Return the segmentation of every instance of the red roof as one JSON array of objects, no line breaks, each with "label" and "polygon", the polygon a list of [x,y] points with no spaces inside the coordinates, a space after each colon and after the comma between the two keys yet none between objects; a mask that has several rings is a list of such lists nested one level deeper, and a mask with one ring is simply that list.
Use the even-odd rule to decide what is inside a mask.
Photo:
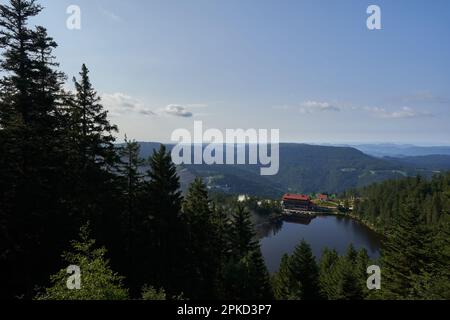
[{"label": "red roof", "polygon": [[283,201],[290,200],[310,201],[310,197],[306,195],[294,194],[285,194],[282,199]]},{"label": "red roof", "polygon": [[327,200],[328,199],[328,195],[322,194],[321,193],[318,197],[318,199],[323,200]]}]

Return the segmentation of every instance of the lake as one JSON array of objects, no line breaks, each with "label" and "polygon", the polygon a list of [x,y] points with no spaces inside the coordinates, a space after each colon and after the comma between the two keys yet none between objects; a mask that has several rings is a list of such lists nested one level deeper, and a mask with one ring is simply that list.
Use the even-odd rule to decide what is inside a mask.
[{"label": "lake", "polygon": [[281,221],[273,225],[266,226],[264,230],[260,230],[261,242],[261,250],[270,273],[277,272],[282,255],[286,253],[291,254],[302,239],[304,239],[311,245],[314,255],[319,258],[324,247],[333,248],[337,250],[339,254],[344,254],[351,243],[358,250],[364,247],[371,258],[378,258],[380,254],[381,239],[379,235],[359,222],[347,217],[325,215],[310,219],[306,219],[291,221]]}]

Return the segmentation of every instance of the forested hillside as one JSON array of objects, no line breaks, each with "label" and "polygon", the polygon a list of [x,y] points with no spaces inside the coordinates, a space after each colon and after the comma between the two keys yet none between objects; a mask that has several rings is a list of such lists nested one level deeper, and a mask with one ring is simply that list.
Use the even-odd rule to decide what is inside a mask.
[{"label": "forested hillside", "polygon": [[392,299],[404,298],[411,299],[450,299],[450,173],[433,176],[432,180],[419,177],[394,180],[372,185],[356,191],[350,191],[346,193],[346,198],[354,202],[353,214],[358,218],[373,227],[385,236],[382,251],[381,264],[385,281],[385,285],[381,291],[381,297]]},{"label": "forested hillside", "polygon": [[409,166],[413,168],[425,170],[445,171],[450,170],[450,155],[443,155],[435,154],[437,155],[413,156],[398,158],[384,158],[405,166]]},{"label": "forested hillside", "polygon": [[348,196],[356,197],[354,212],[357,216],[373,225],[378,229],[388,231],[390,227],[398,217],[399,213],[406,209],[402,206],[406,201],[415,206],[420,213],[423,220],[427,225],[437,225],[446,216],[443,214],[450,211],[450,173],[437,175],[430,179],[426,179],[420,176],[396,180],[391,180],[369,186],[356,191],[347,193]]},{"label": "forested hillside", "polygon": [[[318,192],[339,193],[351,188],[361,187],[386,180],[419,174],[425,177],[431,177],[436,170],[446,170],[450,164],[445,156],[429,156],[421,158],[408,158],[402,159],[392,158],[380,159],[367,155],[356,149],[349,147],[338,147],[280,143],[280,169],[277,175],[271,176],[261,176],[258,165],[185,165],[184,168],[194,175],[208,178],[210,187],[226,192],[278,198],[285,192],[310,193]],[[148,157],[161,144],[157,143],[140,142],[142,157]],[[168,149],[173,148],[169,144]]]}]

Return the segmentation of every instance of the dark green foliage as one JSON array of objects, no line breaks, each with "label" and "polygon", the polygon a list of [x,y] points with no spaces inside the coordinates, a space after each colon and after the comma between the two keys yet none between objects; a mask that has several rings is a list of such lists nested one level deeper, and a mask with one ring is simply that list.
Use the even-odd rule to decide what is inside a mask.
[{"label": "dark green foliage", "polygon": [[104,167],[113,165],[115,163],[117,154],[113,143],[115,140],[113,134],[118,131],[117,127],[110,124],[107,118],[107,112],[100,103],[100,99],[93,88],[89,78],[89,71],[84,63],[80,75],[80,80],[73,79],[76,91],[74,106],[72,112],[73,130],[74,138],[78,145],[79,150],[79,154],[82,158],[82,164],[86,166],[94,164]]},{"label": "dark green foliage", "polygon": [[381,232],[390,233],[390,227],[394,225],[396,218],[402,210],[404,210],[403,204],[408,201],[419,211],[426,224],[431,225],[437,225],[446,209],[450,207],[450,202],[448,196],[450,189],[450,173],[435,176],[429,180],[419,177],[396,180],[392,180],[370,186],[362,189],[347,193],[346,197],[357,197],[354,213],[363,220],[374,226]]},{"label": "dark green foliage", "polygon": [[315,258],[312,253],[311,248],[305,241],[302,241],[295,249],[289,263],[291,275],[293,280],[293,292],[296,298],[300,300],[316,300],[320,298],[319,281],[319,270]]},{"label": "dark green foliage", "polygon": [[338,295],[339,287],[339,277],[338,272],[336,272],[340,257],[339,256],[336,250],[330,250],[326,248],[322,251],[322,256],[319,265],[319,282],[321,293],[323,297],[330,300],[337,299]]},{"label": "dark green foliage", "polygon": [[166,294],[164,290],[163,289],[157,290],[154,288],[150,286],[144,286],[144,287],[142,290],[142,299],[145,300],[166,300]]},{"label": "dark green foliage", "polygon": [[355,275],[352,269],[353,265],[347,260],[341,260],[338,266],[338,271],[336,271],[340,273],[340,280],[338,284],[338,290],[337,294],[336,299],[343,300],[353,300],[362,299],[362,294],[359,279]]},{"label": "dark green foliage", "polygon": [[[183,202],[183,212],[188,223],[189,231],[189,260],[191,263],[192,273],[190,279],[192,282],[191,298],[211,298],[214,293],[212,284],[217,274],[218,264],[219,263],[215,245],[215,240],[221,241],[216,237],[214,225],[213,214],[206,187],[201,179],[197,178],[191,185]],[[217,228],[223,228],[223,221],[217,220]],[[218,216],[219,220],[222,217]]]},{"label": "dark green foliage", "polygon": [[358,252],[350,245],[347,252],[344,256],[339,256],[336,250],[324,249],[320,260],[317,266],[315,259],[312,254],[310,247],[306,242],[302,241],[296,248],[292,256],[285,255],[282,259],[279,270],[274,276],[272,280],[275,296],[279,300],[318,300],[322,299],[335,300],[348,300],[363,299],[367,297],[368,291],[366,285],[367,274],[366,273],[367,267],[370,265],[367,253],[364,249]]},{"label": "dark green foliage", "polygon": [[[170,295],[180,294],[185,278],[184,258],[187,254],[186,246],[187,234],[186,218],[181,214],[181,206],[182,200],[179,181],[175,166],[172,162],[170,153],[166,152],[165,146],[161,146],[159,150],[149,159],[150,168],[147,174],[149,181],[145,183],[144,190],[146,199],[143,205],[147,215],[144,223],[147,229],[142,236],[143,248],[148,247],[152,255],[158,259],[158,263],[154,263],[153,259],[143,257],[143,278],[146,283],[151,283],[165,288]],[[145,251],[140,254],[150,254]]]},{"label": "dark green foliage", "polygon": [[358,300],[366,298],[368,293],[366,282],[368,276],[366,271],[370,264],[368,255],[365,248],[357,252],[351,244],[345,255],[340,257],[335,250],[324,249],[320,264],[320,286],[323,297],[330,300]]},{"label": "dark green foliage", "polygon": [[272,281],[274,295],[277,300],[287,300],[296,299],[296,298],[292,289],[294,285],[290,268],[290,259],[289,255],[285,254],[282,258],[278,272],[273,276]]},{"label": "dark green foliage", "polygon": [[63,254],[64,261],[67,266],[74,265],[80,267],[80,289],[73,289],[71,290],[67,288],[67,280],[68,276],[65,268],[61,270],[56,274],[51,277],[51,287],[47,288],[44,293],[38,294],[37,299],[42,300],[124,300],[128,299],[128,291],[122,287],[123,278],[112,271],[109,265],[109,261],[104,259],[107,252],[105,248],[94,249],[95,240],[90,239],[90,234],[88,226],[81,227],[80,240],[72,242],[72,251]]},{"label": "dark green foliage", "polygon": [[[444,299],[449,296],[450,279],[447,271],[450,266],[450,261],[448,257],[449,244],[448,239],[448,214],[450,210],[450,173],[435,176],[429,180],[419,177],[389,181],[346,193],[346,198],[354,198],[354,214],[386,235],[382,251],[382,288],[381,297],[389,299]],[[371,292],[370,297],[380,298]]]},{"label": "dark green foliage", "polygon": [[139,270],[136,259],[139,254],[138,237],[141,231],[141,224],[145,217],[142,211],[143,191],[143,175],[140,171],[140,167],[146,162],[139,157],[139,144],[134,141],[129,141],[125,138],[125,145],[119,149],[120,164],[119,167],[119,174],[121,178],[122,188],[123,209],[122,220],[125,222],[123,226],[126,239],[126,258],[125,269],[128,284],[131,290],[131,295],[136,295],[139,288],[138,274]]},{"label": "dark green foliage", "polygon": [[236,300],[269,300],[273,298],[272,288],[270,282],[270,278],[259,249],[248,252],[245,256],[238,260],[232,259],[227,262],[224,267],[224,281],[222,285],[222,290],[219,298],[225,299],[226,298]]},{"label": "dark green foliage", "polygon": [[414,288],[417,276],[428,269],[432,253],[431,240],[431,235],[425,223],[424,217],[415,205],[413,201],[408,201],[402,208],[389,236],[386,241],[382,253],[382,260],[384,284],[382,289],[385,297],[397,299],[402,298],[415,298]]},{"label": "dark green foliage", "polygon": [[[56,45],[42,27],[31,28],[28,21],[42,10],[33,0],[14,0],[0,6],[0,40],[2,77],[0,83],[0,218],[2,226],[0,230],[0,269],[0,297],[22,296],[31,297],[34,284],[41,284],[59,259],[59,255],[65,244],[74,236],[77,229],[68,202],[67,190],[68,182],[65,172],[68,166],[62,127],[61,108],[63,75],[57,71],[52,52]],[[28,269],[31,263],[37,276],[32,278]]]},{"label": "dark green foliage", "polygon": [[241,258],[245,256],[249,251],[255,250],[259,247],[256,241],[255,236],[255,232],[252,224],[250,218],[250,213],[243,205],[238,205],[235,211],[232,216],[232,221],[233,221],[230,232],[231,234],[230,238],[231,240],[231,249],[233,253],[237,258]]},{"label": "dark green foliage", "polygon": [[252,224],[250,220],[250,213],[244,206],[238,205],[232,216],[232,222],[230,228],[230,254],[223,271],[223,282],[221,286],[222,291],[219,297],[227,297],[235,299],[269,299],[273,298],[273,294],[269,275],[262,256],[258,242],[255,239],[256,235]]}]

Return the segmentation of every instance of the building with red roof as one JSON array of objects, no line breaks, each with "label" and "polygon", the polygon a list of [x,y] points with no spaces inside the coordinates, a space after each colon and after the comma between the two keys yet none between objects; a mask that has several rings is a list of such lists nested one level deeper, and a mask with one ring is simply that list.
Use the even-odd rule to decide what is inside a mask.
[{"label": "building with red roof", "polygon": [[293,213],[300,212],[309,211],[313,209],[313,202],[312,204],[311,199],[308,195],[298,194],[285,194],[282,198],[282,203],[283,211],[286,213]]}]

